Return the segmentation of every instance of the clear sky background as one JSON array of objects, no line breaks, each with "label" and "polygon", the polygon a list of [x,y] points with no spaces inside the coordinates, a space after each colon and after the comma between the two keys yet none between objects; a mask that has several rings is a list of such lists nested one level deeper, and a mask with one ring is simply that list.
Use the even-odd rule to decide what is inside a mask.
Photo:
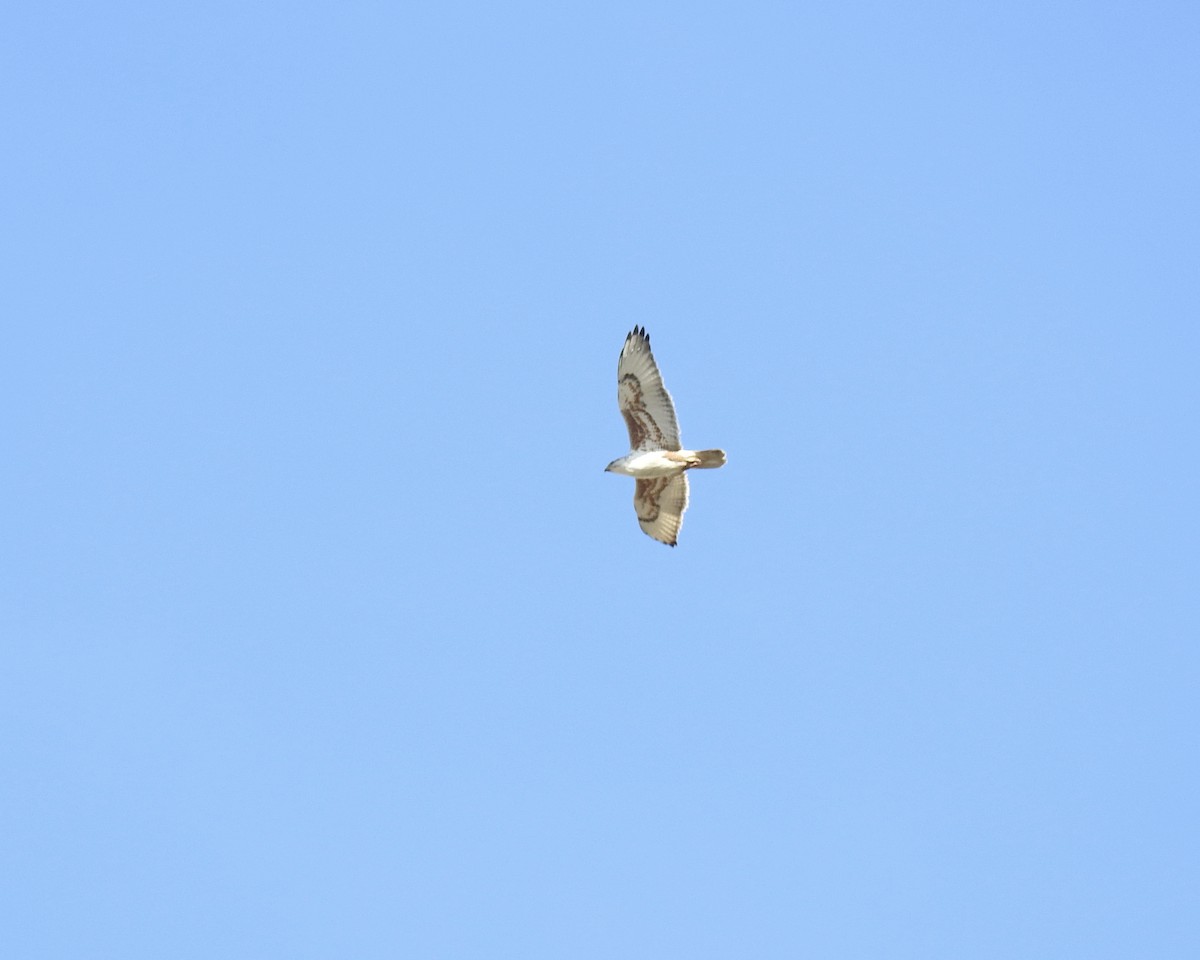
[{"label": "clear sky background", "polygon": [[[1200,525],[1197,511],[1200,327],[1200,13],[1194,3],[442,3],[12,3],[0,18],[0,290],[3,421],[0,712],[0,926],[7,958],[993,958],[1190,958],[1200,955]],[[628,444],[614,398],[617,352],[633,324],[649,328],[689,446],[724,446],[730,465],[697,475],[678,549],[655,544],[637,529],[630,480],[601,472]]]}]

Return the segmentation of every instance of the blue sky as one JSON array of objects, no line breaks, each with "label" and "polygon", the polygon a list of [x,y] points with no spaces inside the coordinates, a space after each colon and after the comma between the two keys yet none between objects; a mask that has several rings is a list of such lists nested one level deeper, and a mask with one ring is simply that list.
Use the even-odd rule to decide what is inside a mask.
[{"label": "blue sky", "polygon": [[[1200,947],[1197,422],[1200,411],[1200,16],[1193,4],[128,3],[15,5],[0,17],[0,216],[4,450],[0,603],[0,915],[8,956],[26,958],[935,958],[1192,957]],[[729,466],[699,475],[677,550],[638,531],[630,481],[601,471],[627,444],[615,403],[616,355],[635,323],[649,329],[689,445],[725,447]]]}]

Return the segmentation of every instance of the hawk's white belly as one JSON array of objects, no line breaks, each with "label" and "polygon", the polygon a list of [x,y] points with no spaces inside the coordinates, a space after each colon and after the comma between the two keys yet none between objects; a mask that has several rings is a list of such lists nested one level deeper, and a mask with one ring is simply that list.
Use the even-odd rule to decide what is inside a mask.
[{"label": "hawk's white belly", "polygon": [[686,467],[686,462],[680,462],[677,452],[674,459],[668,459],[665,451],[633,452],[613,462],[609,469],[614,472],[638,478],[655,478],[680,474]]}]

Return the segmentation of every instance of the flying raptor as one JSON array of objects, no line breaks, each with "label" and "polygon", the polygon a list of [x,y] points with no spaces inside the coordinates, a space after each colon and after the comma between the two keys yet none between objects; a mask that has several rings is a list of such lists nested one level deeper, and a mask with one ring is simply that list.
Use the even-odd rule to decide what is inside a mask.
[{"label": "flying raptor", "polygon": [[718,468],[726,464],[726,453],[718,449],[694,451],[682,449],[674,406],[652,354],[648,335],[643,328],[635,327],[627,336],[618,363],[618,402],[630,436],[630,453],[608,464],[604,470],[636,478],[634,504],[641,529],[652,538],[674,548],[688,502],[689,489],[686,470]]}]

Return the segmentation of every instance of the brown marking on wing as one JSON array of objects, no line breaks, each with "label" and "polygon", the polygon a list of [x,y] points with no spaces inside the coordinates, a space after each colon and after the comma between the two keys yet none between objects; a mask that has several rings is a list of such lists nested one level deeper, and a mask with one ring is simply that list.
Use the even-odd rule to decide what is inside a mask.
[{"label": "brown marking on wing", "polygon": [[622,415],[626,423],[630,441],[630,449],[634,450],[638,449],[645,438],[646,434],[645,428],[633,411],[625,410]]},{"label": "brown marking on wing", "polygon": [[640,526],[647,535],[672,547],[676,546],[678,533],[681,527],[683,513],[686,509],[688,498],[687,480],[685,475],[648,479],[636,480],[634,503]]},{"label": "brown marking on wing", "polygon": [[625,374],[619,382],[619,398],[622,415],[626,423],[629,434],[631,450],[641,449],[647,438],[653,441],[656,447],[661,449],[665,446],[664,439],[660,430],[645,405],[642,386],[637,377],[632,374]]}]

